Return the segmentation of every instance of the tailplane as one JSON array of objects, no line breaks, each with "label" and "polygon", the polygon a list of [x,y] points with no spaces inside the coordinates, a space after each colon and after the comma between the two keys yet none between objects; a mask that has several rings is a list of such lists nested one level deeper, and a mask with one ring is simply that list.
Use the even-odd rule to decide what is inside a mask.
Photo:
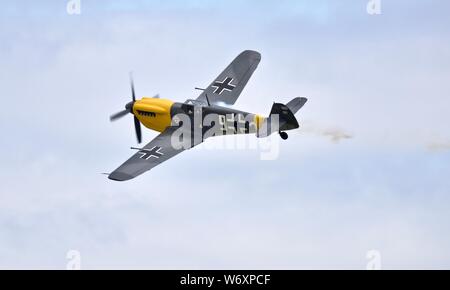
[{"label": "tailplane", "polygon": [[290,110],[293,114],[297,113],[298,110],[303,107],[303,105],[307,102],[307,98],[302,97],[298,97],[296,98],[295,98],[286,104],[286,105]]},{"label": "tailplane", "polygon": [[274,103],[271,110],[269,117],[265,118],[263,124],[259,129],[257,135],[259,137],[265,137],[275,132],[279,133],[282,139],[286,139],[289,137],[285,131],[294,129],[299,128],[299,124],[297,120],[294,115],[302,106],[306,103],[307,99],[302,97],[298,97],[293,99],[285,105],[281,103]]}]

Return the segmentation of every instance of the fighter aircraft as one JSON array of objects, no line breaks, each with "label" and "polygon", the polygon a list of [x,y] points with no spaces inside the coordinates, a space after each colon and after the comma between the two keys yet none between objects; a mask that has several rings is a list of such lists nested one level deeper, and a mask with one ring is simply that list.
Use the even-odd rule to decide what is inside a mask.
[{"label": "fighter aircraft", "polygon": [[197,99],[188,99],[183,103],[175,102],[157,97],[143,97],[140,101],[136,99],[133,79],[130,77],[132,101],[127,103],[124,110],[110,116],[110,121],[114,121],[130,113],[134,116],[134,125],[138,143],[142,141],[141,123],[148,128],[161,133],[142,148],[130,147],[137,151],[132,157],[107,176],[109,179],[119,181],[129,180],[147,171],[187,149],[191,148],[201,143],[209,137],[233,134],[254,134],[258,137],[265,137],[277,131],[282,139],[287,139],[288,135],[285,131],[298,128],[299,124],[294,115],[306,102],[307,98],[299,97],[295,98],[286,104],[274,103],[268,117],[250,113],[230,108],[236,101],[261,60],[261,54],[255,51],[247,50],[239,54],[207,88],[203,89]]}]

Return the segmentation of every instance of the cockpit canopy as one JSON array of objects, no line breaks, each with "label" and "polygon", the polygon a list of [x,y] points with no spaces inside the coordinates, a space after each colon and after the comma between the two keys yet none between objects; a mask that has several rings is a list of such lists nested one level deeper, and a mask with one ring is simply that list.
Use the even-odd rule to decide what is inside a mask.
[{"label": "cockpit canopy", "polygon": [[188,104],[195,106],[200,106],[205,107],[203,106],[208,106],[208,104],[206,102],[199,100],[192,99],[188,99],[183,103]]}]

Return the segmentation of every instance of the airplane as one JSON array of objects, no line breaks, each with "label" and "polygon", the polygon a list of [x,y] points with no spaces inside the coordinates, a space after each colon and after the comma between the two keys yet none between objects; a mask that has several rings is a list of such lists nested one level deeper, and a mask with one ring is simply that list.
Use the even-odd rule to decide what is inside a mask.
[{"label": "airplane", "polygon": [[114,121],[130,113],[134,119],[134,125],[138,143],[142,142],[141,124],[150,129],[161,133],[144,147],[130,147],[137,151],[133,156],[108,175],[109,180],[123,181],[132,179],[180,153],[201,143],[208,137],[241,134],[254,134],[258,137],[266,137],[277,131],[284,141],[289,137],[285,131],[299,128],[299,124],[294,115],[308,100],[303,97],[297,97],[286,104],[274,103],[268,117],[250,113],[230,108],[236,101],[261,60],[261,54],[255,51],[247,50],[239,54],[211,84],[205,89],[195,88],[203,91],[196,99],[189,99],[182,103],[158,97],[143,97],[139,100],[136,99],[133,79],[130,74],[132,101],[125,104],[125,109],[110,116],[110,121]]}]

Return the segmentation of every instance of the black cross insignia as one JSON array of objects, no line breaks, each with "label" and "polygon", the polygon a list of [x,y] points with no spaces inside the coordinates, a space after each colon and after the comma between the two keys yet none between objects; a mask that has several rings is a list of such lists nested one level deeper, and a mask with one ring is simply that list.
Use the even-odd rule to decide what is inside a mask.
[{"label": "black cross insignia", "polygon": [[148,149],[141,149],[138,153],[143,154],[139,157],[142,159],[146,159],[147,160],[152,157],[158,158],[164,155],[162,152],[159,151],[163,148],[156,146],[152,147],[154,148]]},{"label": "black cross insignia", "polygon": [[224,90],[231,91],[237,86],[231,84],[231,83],[233,80],[234,79],[230,77],[226,77],[223,82],[217,81],[215,81],[212,86],[216,88],[214,92],[215,93],[220,95]]}]

